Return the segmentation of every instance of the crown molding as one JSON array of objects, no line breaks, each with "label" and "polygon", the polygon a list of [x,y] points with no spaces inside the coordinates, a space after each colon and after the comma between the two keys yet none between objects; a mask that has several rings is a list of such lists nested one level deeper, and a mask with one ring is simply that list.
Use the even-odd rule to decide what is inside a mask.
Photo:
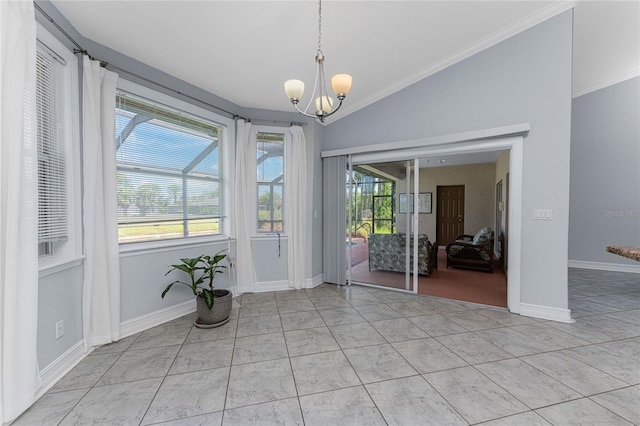
[{"label": "crown molding", "polygon": [[572,94],[572,98],[576,98],[596,91],[625,81],[636,77],[640,76],[640,68],[611,78],[594,85],[588,87],[580,90],[574,91]]}]

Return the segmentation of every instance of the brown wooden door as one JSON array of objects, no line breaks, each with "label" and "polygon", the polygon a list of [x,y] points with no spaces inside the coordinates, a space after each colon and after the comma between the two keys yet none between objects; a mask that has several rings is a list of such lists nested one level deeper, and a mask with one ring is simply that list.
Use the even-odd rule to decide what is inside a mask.
[{"label": "brown wooden door", "polygon": [[445,245],[455,240],[457,236],[464,234],[464,185],[456,186],[437,186],[437,210],[436,237],[439,245]]}]

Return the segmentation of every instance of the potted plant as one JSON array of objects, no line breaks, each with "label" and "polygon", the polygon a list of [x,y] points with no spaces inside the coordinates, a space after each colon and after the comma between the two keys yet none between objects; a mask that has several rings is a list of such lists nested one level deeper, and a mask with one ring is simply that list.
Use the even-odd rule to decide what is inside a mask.
[{"label": "potted plant", "polygon": [[181,263],[172,265],[165,276],[175,270],[183,271],[188,274],[190,283],[178,280],[169,284],[162,293],[160,297],[164,298],[167,293],[176,283],[185,285],[191,289],[196,298],[196,306],[197,318],[194,325],[201,328],[210,328],[219,326],[228,322],[232,306],[232,293],[228,290],[214,289],[214,278],[217,273],[222,273],[226,266],[219,264],[227,255],[221,251],[212,256],[203,255],[193,258],[180,258]]}]

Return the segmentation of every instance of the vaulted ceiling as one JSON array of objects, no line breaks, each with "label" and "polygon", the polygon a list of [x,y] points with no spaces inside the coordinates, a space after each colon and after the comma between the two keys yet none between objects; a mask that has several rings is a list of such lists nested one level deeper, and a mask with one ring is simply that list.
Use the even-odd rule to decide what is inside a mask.
[{"label": "vaulted ceiling", "polygon": [[[322,6],[322,48],[326,58],[326,77],[341,72],[351,73],[355,82],[340,116],[353,112],[479,51],[574,6],[573,94],[579,95],[638,74],[640,67],[640,1],[396,1],[325,1]],[[318,40],[318,3],[313,1],[82,1],[52,0],[53,4],[83,36],[244,107],[288,111],[293,109],[283,92],[283,81],[298,77],[311,86],[314,76],[314,61]]]}]

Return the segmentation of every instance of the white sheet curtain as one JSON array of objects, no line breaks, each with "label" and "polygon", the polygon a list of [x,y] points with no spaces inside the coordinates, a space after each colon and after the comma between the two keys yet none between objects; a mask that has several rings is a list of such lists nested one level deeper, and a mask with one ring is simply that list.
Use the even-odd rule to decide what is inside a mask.
[{"label": "white sheet curtain", "polygon": [[251,168],[255,166],[256,151],[251,149],[251,124],[240,118],[236,122],[236,157],[235,180],[235,217],[233,222],[232,234],[236,240],[236,247],[235,260],[232,255],[231,261],[235,261],[237,291],[241,293],[253,292],[255,288],[256,278],[251,245],[251,237],[254,227],[252,209],[253,204],[251,200],[255,191],[252,187],[256,180],[251,178],[256,175]]},{"label": "white sheet curtain", "polygon": [[346,283],[346,254],[345,239],[346,217],[345,207],[346,173],[346,156],[341,156],[323,158],[323,255],[324,281],[342,285]]},{"label": "white sheet curtain", "polygon": [[38,275],[37,154],[37,126],[35,106],[36,74],[35,68],[36,46],[36,27],[33,2],[5,0],[0,3],[0,227],[0,423],[4,424],[13,420],[32,404],[40,383],[37,361]]},{"label": "white sheet curtain", "polygon": [[109,343],[119,339],[120,329],[120,283],[117,208],[115,124],[115,98],[117,75],[100,67],[99,61],[92,61],[85,55],[83,61],[83,161],[84,183],[84,223],[85,251],[83,297],[83,331],[85,352],[93,346]]},{"label": "white sheet curtain", "polygon": [[289,287],[297,289],[306,287],[307,253],[306,242],[312,232],[308,227],[308,207],[307,203],[309,190],[307,186],[307,176],[312,173],[309,169],[307,157],[306,141],[302,127],[293,125],[290,129],[292,138],[285,155],[285,191],[284,195],[285,213],[285,227],[288,239],[288,275]]}]

